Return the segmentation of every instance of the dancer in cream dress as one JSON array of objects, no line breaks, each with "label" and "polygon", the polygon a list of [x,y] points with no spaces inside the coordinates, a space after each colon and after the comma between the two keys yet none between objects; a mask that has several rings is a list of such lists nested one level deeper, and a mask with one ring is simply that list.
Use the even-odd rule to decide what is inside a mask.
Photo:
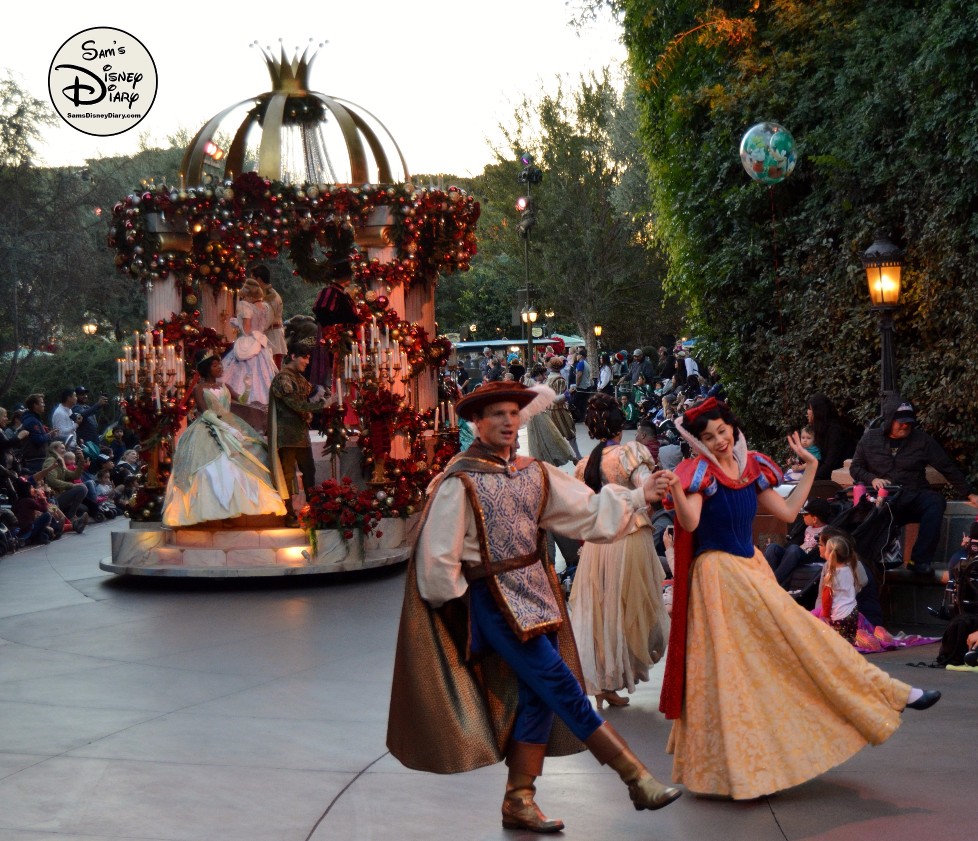
[{"label": "dancer in cream dress", "polygon": [[[610,544],[584,543],[570,596],[570,615],[588,693],[595,695],[599,710],[605,701],[613,706],[626,706],[629,698],[618,695],[618,689],[634,692],[637,682],[648,681],[650,667],[664,655],[670,620],[662,599],[663,568],[655,550],[649,516],[644,509],[635,513],[626,535]],[[575,475],[597,492],[604,483],[640,488],[656,468],[647,447],[634,441],[620,444],[625,417],[612,396],[600,393],[590,399],[585,422],[591,436],[600,442],[588,458],[577,463]]]}]

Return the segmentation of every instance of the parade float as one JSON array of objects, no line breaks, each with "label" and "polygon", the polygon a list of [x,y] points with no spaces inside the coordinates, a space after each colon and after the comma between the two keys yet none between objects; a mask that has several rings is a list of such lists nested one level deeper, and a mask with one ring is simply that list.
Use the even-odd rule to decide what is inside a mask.
[{"label": "parade float", "polygon": [[[428,483],[459,447],[452,412],[438,408],[438,378],[451,353],[451,342],[435,335],[434,296],[439,276],[466,270],[475,251],[479,204],[458,188],[415,190],[401,151],[383,124],[361,106],[308,89],[309,68],[315,55],[308,50],[291,58],[262,49],[273,89],[223,110],[201,128],[185,152],[178,184],[148,184],[115,204],[109,239],[117,267],[146,295],[148,319],[117,362],[120,399],[130,426],[140,438],[146,478],[129,505],[130,530],[113,533],[112,555],[101,568],[120,574],[221,577],[291,575],[360,569],[404,561]],[[314,365],[341,403],[324,411],[311,435],[319,485],[298,510],[301,528],[283,528],[279,518],[238,518],[176,529],[162,527],[160,512],[175,442],[194,408],[190,385],[194,361],[203,351],[222,352],[233,338],[234,297],[251,265],[284,255],[299,278],[320,288],[338,290],[349,304],[342,320],[318,319]],[[260,407],[250,407],[249,423],[263,430]],[[231,138],[225,153],[214,140]]]}]

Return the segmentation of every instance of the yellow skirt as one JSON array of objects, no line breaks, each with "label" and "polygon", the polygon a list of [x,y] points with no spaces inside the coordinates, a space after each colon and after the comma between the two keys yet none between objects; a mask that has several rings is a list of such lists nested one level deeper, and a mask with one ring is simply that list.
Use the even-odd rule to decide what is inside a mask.
[{"label": "yellow skirt", "polygon": [[692,567],[688,613],[684,707],[670,734],[668,751],[674,755],[673,778],[694,792],[749,800],[803,783],[848,759],[867,744],[882,744],[897,728],[911,688],[868,663],[846,640],[799,605],[781,588],[760,551],[748,559],[712,550],[697,557]]}]

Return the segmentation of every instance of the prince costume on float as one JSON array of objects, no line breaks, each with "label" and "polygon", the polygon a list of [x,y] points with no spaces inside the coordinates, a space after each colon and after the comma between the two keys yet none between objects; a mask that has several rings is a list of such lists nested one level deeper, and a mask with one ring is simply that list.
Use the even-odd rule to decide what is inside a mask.
[{"label": "prince costume on float", "polygon": [[474,425],[478,436],[469,449],[455,457],[431,486],[414,553],[409,563],[395,662],[387,745],[406,767],[438,773],[459,773],[505,760],[509,770],[502,810],[504,828],[559,833],[564,822],[545,818],[534,801],[535,780],[541,773],[545,755],[560,756],[589,749],[601,764],[610,764],[625,783],[636,809],[658,809],[678,798],[683,790],[659,783],[634,755],[620,735],[594,711],[584,691],[577,652],[554,570],[546,561],[545,529],[594,542],[611,542],[626,532],[634,514],[659,498],[655,478],[636,490],[608,484],[598,494],[562,471],[534,459],[515,456],[519,426],[537,411],[545,410],[555,397],[551,389],[500,381],[482,386],[457,403],[457,414]]}]

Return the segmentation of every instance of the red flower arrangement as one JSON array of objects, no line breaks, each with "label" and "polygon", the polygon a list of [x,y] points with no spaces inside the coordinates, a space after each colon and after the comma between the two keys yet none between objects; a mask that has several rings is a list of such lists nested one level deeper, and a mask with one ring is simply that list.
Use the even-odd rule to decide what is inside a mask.
[{"label": "red flower arrangement", "polygon": [[349,477],[343,477],[342,481],[328,480],[315,488],[308,495],[307,506],[297,514],[302,527],[311,531],[330,529],[340,531],[344,539],[351,540],[358,531],[367,536],[374,531],[383,516],[374,490],[357,490]]}]

